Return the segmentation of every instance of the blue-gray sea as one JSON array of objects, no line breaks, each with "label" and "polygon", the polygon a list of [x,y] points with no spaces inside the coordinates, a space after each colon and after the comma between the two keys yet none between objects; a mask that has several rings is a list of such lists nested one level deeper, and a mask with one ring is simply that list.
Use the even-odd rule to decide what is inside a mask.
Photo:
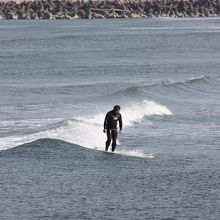
[{"label": "blue-gray sea", "polygon": [[[0,220],[60,220],[64,219],[77,220],[83,219],[112,220],[220,220],[220,214],[220,17],[214,18],[192,18],[172,19],[166,18],[134,19],[30,21],[25,20],[13,21],[0,21]],[[106,138],[102,131],[104,116],[116,104],[120,104],[124,127],[123,134],[119,136],[115,155],[103,152]]]}]

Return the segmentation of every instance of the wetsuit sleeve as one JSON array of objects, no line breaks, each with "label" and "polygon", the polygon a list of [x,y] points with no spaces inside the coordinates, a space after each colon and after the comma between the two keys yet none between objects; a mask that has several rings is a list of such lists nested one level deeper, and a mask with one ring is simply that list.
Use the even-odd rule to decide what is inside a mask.
[{"label": "wetsuit sleeve", "polygon": [[122,130],[123,125],[122,122],[122,116],[120,114],[119,123],[120,130]]},{"label": "wetsuit sleeve", "polygon": [[104,124],[104,129],[107,129],[107,125],[109,118],[109,114],[107,113],[105,117]]}]

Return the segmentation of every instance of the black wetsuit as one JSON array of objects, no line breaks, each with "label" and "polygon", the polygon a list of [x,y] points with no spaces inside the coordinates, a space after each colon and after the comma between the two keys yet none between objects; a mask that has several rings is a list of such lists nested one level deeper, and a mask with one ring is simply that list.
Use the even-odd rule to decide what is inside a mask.
[{"label": "black wetsuit", "polygon": [[122,117],[120,113],[116,113],[113,109],[112,111],[109,111],[106,115],[104,123],[104,129],[107,129],[107,137],[106,146],[105,150],[107,151],[111,143],[111,139],[112,141],[112,151],[113,153],[116,147],[117,131],[117,121],[119,121],[119,126],[121,131],[122,129]]}]

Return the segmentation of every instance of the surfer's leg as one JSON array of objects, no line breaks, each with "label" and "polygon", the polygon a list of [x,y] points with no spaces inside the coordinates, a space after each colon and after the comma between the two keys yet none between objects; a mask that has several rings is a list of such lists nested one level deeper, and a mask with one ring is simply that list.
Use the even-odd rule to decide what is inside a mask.
[{"label": "surfer's leg", "polygon": [[116,147],[117,131],[118,130],[113,130],[111,131],[112,141],[112,152],[114,152]]},{"label": "surfer's leg", "polygon": [[110,145],[111,141],[111,134],[110,130],[107,130],[107,138],[105,151],[107,151]]}]

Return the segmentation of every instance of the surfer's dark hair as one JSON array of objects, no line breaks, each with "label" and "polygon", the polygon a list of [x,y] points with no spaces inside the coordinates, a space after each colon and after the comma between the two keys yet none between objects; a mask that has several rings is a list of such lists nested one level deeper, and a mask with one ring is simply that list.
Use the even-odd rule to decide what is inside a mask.
[{"label": "surfer's dark hair", "polygon": [[113,109],[114,110],[120,110],[122,108],[118,105],[115,105]]}]

